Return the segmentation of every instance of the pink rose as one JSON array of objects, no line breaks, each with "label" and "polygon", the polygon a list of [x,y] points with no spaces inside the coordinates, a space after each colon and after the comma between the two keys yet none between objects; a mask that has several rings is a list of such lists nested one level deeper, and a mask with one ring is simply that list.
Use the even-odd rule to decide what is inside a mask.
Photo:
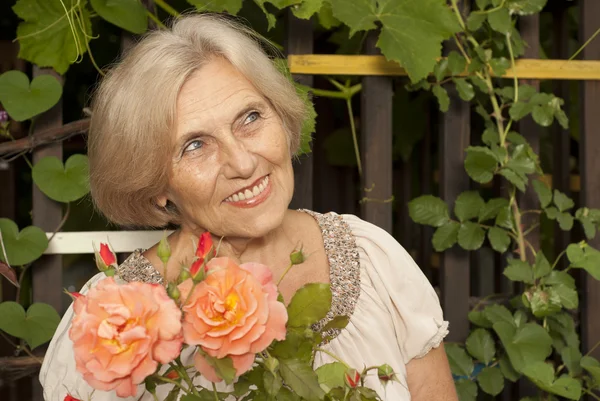
[{"label": "pink rose", "polygon": [[96,389],[107,391],[115,389],[118,397],[134,396],[137,390],[136,386],[144,381],[146,377],[154,373],[159,363],[164,364],[171,362],[180,354],[183,339],[181,331],[181,312],[174,301],[170,299],[163,286],[134,282],[119,286],[112,277],[103,280],[86,295],[78,297],[73,304],[75,313],[69,335],[73,342],[77,370],[81,373],[88,384]]},{"label": "pink rose", "polygon": [[[190,294],[193,284],[192,280],[188,279],[179,286],[182,300],[186,300],[184,306],[183,333],[186,344],[198,345],[209,355],[216,358],[231,357],[237,377],[249,370],[254,362],[255,354],[264,350],[275,340],[283,340],[286,334],[287,312],[285,306],[277,300],[278,293],[268,266],[255,263],[249,263],[238,266],[230,258],[213,258],[206,266],[207,270],[206,278],[195,286]],[[217,382],[222,380],[201,354],[196,352],[195,365],[198,371],[210,381]]]}]

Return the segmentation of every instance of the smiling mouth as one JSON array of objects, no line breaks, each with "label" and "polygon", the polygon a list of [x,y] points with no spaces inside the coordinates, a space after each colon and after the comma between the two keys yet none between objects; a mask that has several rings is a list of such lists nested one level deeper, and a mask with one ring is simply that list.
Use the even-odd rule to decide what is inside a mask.
[{"label": "smiling mouth", "polygon": [[236,193],[225,199],[225,202],[230,203],[236,203],[240,202],[247,203],[251,203],[249,202],[264,197],[260,195],[266,194],[268,188],[270,188],[269,184],[270,180],[269,175],[267,175],[250,187],[250,186]]}]

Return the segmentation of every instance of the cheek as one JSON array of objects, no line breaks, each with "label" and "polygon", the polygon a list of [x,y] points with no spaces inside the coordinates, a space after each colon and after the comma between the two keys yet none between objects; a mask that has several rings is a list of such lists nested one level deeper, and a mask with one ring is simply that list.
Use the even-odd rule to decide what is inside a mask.
[{"label": "cheek", "polygon": [[173,202],[180,208],[184,209],[192,205],[206,205],[214,192],[214,188],[216,180],[215,172],[210,169],[204,169],[200,170],[191,163],[186,163],[188,164],[179,166],[173,170],[172,178],[169,191]]}]

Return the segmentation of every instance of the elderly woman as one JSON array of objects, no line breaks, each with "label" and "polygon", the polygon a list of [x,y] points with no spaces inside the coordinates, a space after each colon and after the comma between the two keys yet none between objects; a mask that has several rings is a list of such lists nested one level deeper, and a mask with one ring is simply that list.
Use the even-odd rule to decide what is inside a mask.
[{"label": "elderly woman", "polygon": [[[287,303],[296,290],[308,282],[330,283],[333,295],[331,311],[321,325],[339,315],[349,316],[349,325],[324,347],[356,368],[389,363],[400,379],[383,388],[375,376],[365,380],[384,400],[405,401],[457,400],[442,341],[448,330],[436,294],[408,253],[386,232],[352,215],[324,214],[288,209],[294,189],[292,158],[298,146],[305,107],[289,80],[281,74],[260,47],[255,33],[225,18],[207,14],[183,17],[169,30],[152,32],[142,39],[104,79],[95,95],[89,141],[92,196],[99,210],[112,222],[127,226],[162,227],[173,224],[178,229],[168,238],[173,254],[166,269],[157,257],[157,247],[134,252],[119,268],[116,274],[125,281],[162,282],[178,278],[181,263],[190,263],[195,253],[190,241],[206,231],[223,240],[218,253],[242,262],[255,261],[271,267],[274,277],[279,277],[289,261],[289,252],[300,242],[310,259],[291,271],[279,288]],[[46,401],[63,401],[67,393],[86,399],[93,392],[76,370],[68,329],[73,313],[69,308],[50,346],[40,375]],[[92,401],[115,400],[114,392],[94,391]],[[319,353],[315,360],[316,366],[332,361],[328,355]],[[168,386],[159,386],[159,398],[165,398]],[[88,285],[94,285],[105,276],[99,273]],[[151,394],[139,392],[143,400],[152,400]]]}]

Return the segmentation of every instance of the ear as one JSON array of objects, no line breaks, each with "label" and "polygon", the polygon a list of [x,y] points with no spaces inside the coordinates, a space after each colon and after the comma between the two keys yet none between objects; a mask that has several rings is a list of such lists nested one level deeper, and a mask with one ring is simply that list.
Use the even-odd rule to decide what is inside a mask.
[{"label": "ear", "polygon": [[168,199],[166,195],[162,195],[158,197],[157,196],[156,201],[158,206],[162,208],[165,208],[167,204]]}]

